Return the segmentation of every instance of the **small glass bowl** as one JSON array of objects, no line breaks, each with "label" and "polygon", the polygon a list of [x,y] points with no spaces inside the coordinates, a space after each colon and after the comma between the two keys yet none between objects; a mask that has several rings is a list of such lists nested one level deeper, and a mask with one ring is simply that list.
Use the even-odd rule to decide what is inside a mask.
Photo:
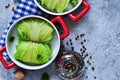
[{"label": "small glass bowl", "polygon": [[75,79],[79,77],[84,73],[85,69],[85,65],[84,61],[82,57],[79,53],[71,51],[64,51],[61,55],[60,54],[56,60],[56,64],[55,62],[57,73],[62,79]]}]

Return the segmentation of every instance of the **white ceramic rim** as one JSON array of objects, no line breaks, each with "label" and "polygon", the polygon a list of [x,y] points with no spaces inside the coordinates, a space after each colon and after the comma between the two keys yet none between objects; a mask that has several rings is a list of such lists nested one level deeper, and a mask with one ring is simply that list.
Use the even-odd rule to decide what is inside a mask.
[{"label": "white ceramic rim", "polygon": [[65,12],[59,13],[52,12],[42,7],[37,1],[38,0],[34,0],[35,4],[42,10],[47,13],[53,15],[65,15],[70,13],[77,9],[81,4],[83,0],[79,0],[78,4],[72,9]]},{"label": "white ceramic rim", "polygon": [[[28,69],[28,70],[38,70],[38,69],[41,69],[47,66],[53,62],[53,60],[56,58],[60,48],[60,36],[59,36],[59,33],[55,26],[53,25],[53,23],[46,19],[47,18],[41,17],[41,16],[36,16],[36,15],[29,15],[29,16],[24,16],[24,17],[22,17],[20,19],[16,20],[11,26],[8,31],[7,35],[6,35],[6,41],[5,41],[6,49],[8,53],[8,55],[10,58],[18,66],[25,69]],[[30,66],[28,65],[28,66],[25,66],[23,63],[20,64],[20,62],[13,58],[13,56],[9,53],[9,50],[7,49],[7,46],[8,46],[7,40],[8,41],[8,34],[9,34],[9,32],[11,31],[11,29],[13,29],[17,22],[18,23],[20,21],[27,18],[35,17],[34,18],[39,18],[39,19],[42,19],[48,22],[48,23],[50,23],[53,27],[57,34],[57,37],[59,38],[58,40],[58,44],[57,44],[59,48],[59,49],[56,50],[57,51],[56,54],[52,57],[53,58],[46,63],[42,65],[39,66]],[[23,64],[22,66],[21,64]],[[28,66],[29,66],[29,67]]]}]

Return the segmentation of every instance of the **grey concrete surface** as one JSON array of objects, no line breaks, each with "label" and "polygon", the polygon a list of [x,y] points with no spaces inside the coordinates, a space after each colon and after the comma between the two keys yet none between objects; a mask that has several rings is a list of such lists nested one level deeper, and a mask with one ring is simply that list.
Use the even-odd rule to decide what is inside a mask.
[{"label": "grey concrete surface", "polygon": [[[91,7],[91,10],[80,20],[76,22],[73,22],[68,19],[65,18],[65,20],[70,30],[70,35],[61,42],[65,45],[65,49],[67,50],[71,50],[71,47],[74,46],[74,50],[80,53],[80,48],[83,46],[79,43],[81,42],[85,39],[88,40],[84,44],[87,49],[86,52],[88,53],[88,57],[84,59],[86,60],[85,61],[87,68],[84,75],[81,80],[116,80],[120,80],[120,0],[87,0]],[[13,12],[11,11],[11,7],[16,5],[17,4],[14,4],[12,0],[0,0],[0,35],[1,37],[2,33],[9,22],[11,17],[12,17]],[[50,80],[62,80],[56,74],[54,64],[53,62],[52,64],[45,68],[41,70],[33,71],[26,70],[26,79],[24,80],[40,80],[41,74],[45,72],[49,74],[50,76]],[[6,70],[0,63],[0,80],[15,80],[13,73],[16,68],[13,68],[9,70]],[[83,33],[86,35],[82,38],[77,39],[79,40],[75,40],[75,37],[78,35],[82,34]],[[5,10],[5,5],[10,2],[11,6],[10,8],[6,9]],[[72,39],[72,45],[66,45],[66,41],[67,42],[70,40],[68,39]],[[87,63],[88,59],[91,63],[91,65],[90,65]],[[96,69],[94,71],[90,69],[93,67]],[[90,56],[92,56],[92,59],[89,59]],[[80,80],[80,79],[81,78],[77,79]]]}]

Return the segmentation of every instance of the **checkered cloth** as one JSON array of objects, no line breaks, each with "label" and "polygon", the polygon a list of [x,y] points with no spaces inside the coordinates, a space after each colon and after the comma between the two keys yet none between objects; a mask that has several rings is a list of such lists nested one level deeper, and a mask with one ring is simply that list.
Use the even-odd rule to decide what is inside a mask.
[{"label": "checkered cloth", "polygon": [[[29,15],[41,15],[44,13],[41,11],[40,10],[35,4],[33,0],[20,0],[20,1],[17,6],[15,10],[14,14],[9,24],[8,25],[8,26],[5,30],[3,34],[0,39],[0,48],[5,45],[5,39],[7,32],[10,27],[14,22],[16,20],[21,17]],[[6,51],[3,52],[3,56],[8,62],[10,59]]]}]

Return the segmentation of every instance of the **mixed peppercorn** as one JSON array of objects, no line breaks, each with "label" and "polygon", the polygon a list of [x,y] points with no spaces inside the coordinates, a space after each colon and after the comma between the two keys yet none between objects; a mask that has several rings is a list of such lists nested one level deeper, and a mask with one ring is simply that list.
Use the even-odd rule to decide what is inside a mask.
[{"label": "mixed peppercorn", "polygon": [[[93,65],[94,61],[92,61],[92,57],[91,53],[88,52],[86,47],[85,44],[86,43],[90,40],[86,39],[85,38],[86,34],[84,33],[77,35],[73,38],[71,40],[71,38],[66,40],[66,43],[65,40],[63,41],[61,46],[63,49],[67,49],[65,48],[69,49],[68,48],[73,51],[77,48],[75,47],[79,47],[78,46],[74,46],[74,42],[81,43],[77,45],[82,46],[80,47],[78,52],[81,53],[82,56],[85,61],[86,65],[86,69],[85,67],[86,70],[90,70],[90,69],[87,68],[91,68],[91,72],[92,71],[95,71],[95,67],[93,67]],[[94,76],[93,75],[93,79],[96,79],[98,77]],[[88,78],[90,77],[86,75],[86,78]]]}]

